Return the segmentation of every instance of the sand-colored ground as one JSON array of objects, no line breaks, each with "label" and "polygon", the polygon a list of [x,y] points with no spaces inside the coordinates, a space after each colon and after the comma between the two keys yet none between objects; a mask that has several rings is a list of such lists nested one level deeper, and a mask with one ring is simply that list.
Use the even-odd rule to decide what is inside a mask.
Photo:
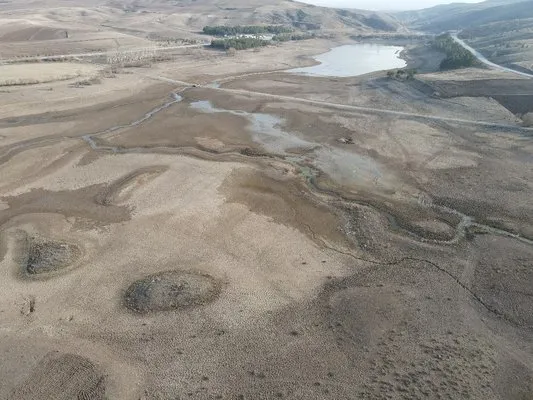
[{"label": "sand-colored ground", "polygon": [[230,79],[237,76],[259,73],[270,71],[286,70],[295,67],[312,65],[317,62],[310,57],[314,54],[326,52],[332,47],[348,42],[346,38],[341,38],[336,40],[325,40],[319,39],[296,42],[288,42],[281,45],[239,52],[231,56],[221,52],[209,50],[191,50],[184,56],[180,56],[168,63],[158,63],[150,72],[150,76],[160,76],[172,79],[184,80],[189,82],[208,83],[219,80]]},{"label": "sand-colored ground", "polygon": [[[533,231],[531,131],[520,126],[522,120],[495,100],[475,90],[485,78],[499,88],[520,83],[482,70],[426,75],[411,81],[392,80],[380,73],[354,78],[310,78],[278,71],[311,63],[309,57],[347,39],[306,41],[229,55],[204,49],[179,50],[166,60],[135,68],[112,66],[97,58],[80,63],[18,64],[7,66],[22,74],[39,66],[100,70],[97,83],[75,85],[76,79],[1,89],[0,105],[0,399],[292,399],[440,399],[523,400],[533,397]],[[55,9],[57,18],[72,21],[72,8]],[[97,20],[111,11],[94,9],[83,17]],[[155,15],[139,14],[138,29]],[[14,13],[29,12],[8,5]],[[460,96],[452,94],[462,81]],[[173,14],[168,23],[181,24]]]},{"label": "sand-colored ground", "polygon": [[67,80],[75,78],[82,78],[91,79],[98,75],[99,68],[95,66],[86,64],[69,63],[65,63],[49,64],[44,63],[17,65],[6,65],[0,66],[0,86],[5,86],[28,85],[51,82],[61,80]]},{"label": "sand-colored ground", "polygon": [[434,80],[442,80],[463,81],[467,82],[471,81],[493,79],[513,79],[528,80],[528,78],[503,71],[477,68],[465,68],[458,70],[424,74],[422,79],[431,81]]}]

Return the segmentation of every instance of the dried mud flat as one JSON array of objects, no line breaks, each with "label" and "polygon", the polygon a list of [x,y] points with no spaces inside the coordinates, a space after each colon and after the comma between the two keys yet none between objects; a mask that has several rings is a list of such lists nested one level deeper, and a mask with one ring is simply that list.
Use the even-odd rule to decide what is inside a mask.
[{"label": "dried mud flat", "polygon": [[[532,150],[529,131],[514,125],[519,121],[497,102],[467,92],[450,100],[433,97],[422,82],[388,81],[378,74],[361,78],[314,78],[278,73],[247,75],[250,64],[266,55],[250,52],[226,62],[243,67],[237,78],[225,75],[224,63],[201,70],[173,69],[171,63],[137,70],[85,90],[86,102],[73,102],[63,83],[50,84],[55,90],[38,94],[50,102],[39,104],[23,88],[5,95],[18,105],[0,120],[0,331],[0,398],[27,399],[478,399],[524,400],[533,398],[533,269]],[[199,88],[171,81],[209,75],[223,84]],[[134,78],[139,80],[139,89],[130,89]],[[168,80],[146,78],[152,73]]]}]

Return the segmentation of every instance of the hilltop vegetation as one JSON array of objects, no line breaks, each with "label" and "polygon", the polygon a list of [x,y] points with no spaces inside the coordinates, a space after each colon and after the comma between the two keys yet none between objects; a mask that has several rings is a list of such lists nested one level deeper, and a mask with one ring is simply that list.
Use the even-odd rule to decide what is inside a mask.
[{"label": "hilltop vegetation", "polygon": [[446,54],[446,58],[441,62],[440,67],[441,70],[446,70],[469,67],[476,65],[478,62],[474,55],[453,40],[453,38],[448,34],[437,36],[432,45],[434,48]]}]

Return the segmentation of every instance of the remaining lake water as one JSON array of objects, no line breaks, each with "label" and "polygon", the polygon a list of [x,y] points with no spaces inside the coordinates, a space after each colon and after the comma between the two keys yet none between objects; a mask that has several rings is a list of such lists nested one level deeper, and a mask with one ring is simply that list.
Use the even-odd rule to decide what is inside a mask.
[{"label": "remaining lake water", "polygon": [[355,44],[351,45],[345,45],[334,48],[328,52],[313,58],[321,64],[315,66],[292,69],[287,72],[318,76],[328,76],[343,77],[356,76],[378,71],[401,68],[406,67],[407,63],[399,56],[404,47],[376,44]]}]

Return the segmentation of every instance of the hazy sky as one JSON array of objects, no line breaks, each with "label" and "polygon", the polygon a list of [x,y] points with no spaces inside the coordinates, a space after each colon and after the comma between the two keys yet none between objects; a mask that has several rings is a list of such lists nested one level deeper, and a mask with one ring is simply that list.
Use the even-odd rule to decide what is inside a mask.
[{"label": "hazy sky", "polygon": [[[374,10],[385,10],[416,9],[425,8],[440,4],[450,3],[455,1],[437,0],[299,0],[299,1],[311,4],[334,7],[356,8]],[[480,0],[460,0],[455,2],[472,3],[480,2]]]}]

